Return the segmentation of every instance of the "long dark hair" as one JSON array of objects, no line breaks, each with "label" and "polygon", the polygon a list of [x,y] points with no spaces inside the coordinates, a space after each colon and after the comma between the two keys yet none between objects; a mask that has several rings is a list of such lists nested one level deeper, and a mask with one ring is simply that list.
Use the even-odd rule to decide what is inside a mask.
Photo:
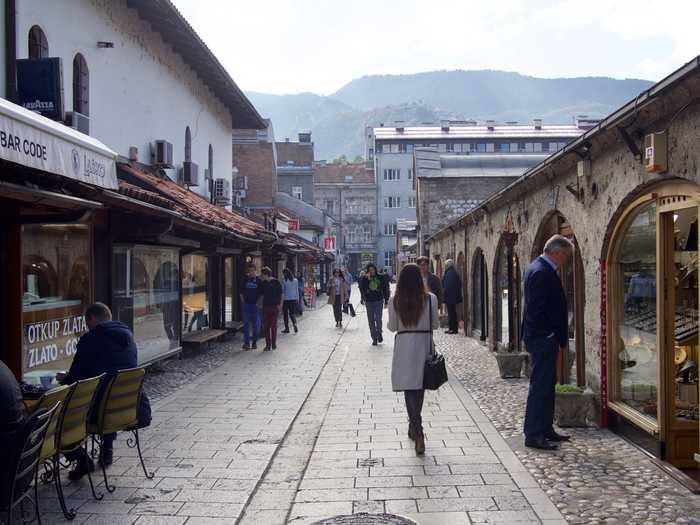
[{"label": "long dark hair", "polygon": [[288,281],[293,281],[294,277],[290,269],[286,268],[283,271],[283,275],[285,280]]},{"label": "long dark hair", "polygon": [[417,325],[425,307],[426,301],[426,291],[419,268],[415,263],[409,263],[404,266],[400,272],[397,286],[393,301],[394,307],[402,323],[406,327],[412,327]]}]

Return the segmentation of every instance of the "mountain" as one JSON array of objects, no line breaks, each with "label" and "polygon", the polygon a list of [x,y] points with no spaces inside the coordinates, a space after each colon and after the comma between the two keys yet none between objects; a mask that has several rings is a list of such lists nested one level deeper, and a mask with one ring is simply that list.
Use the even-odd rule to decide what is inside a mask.
[{"label": "mountain", "polygon": [[576,115],[583,114],[593,117],[603,117],[650,86],[650,81],[634,79],[619,80],[606,77],[591,77],[546,79],[499,71],[484,70],[480,71],[438,71],[406,75],[373,75],[353,80],[328,97],[305,92],[295,95],[272,95],[252,92],[247,94],[262,116],[271,117],[277,138],[294,137],[298,131],[312,131],[318,159],[331,159],[343,154],[351,158],[364,152],[364,126],[403,120],[407,125],[438,121],[442,119],[466,119],[528,122],[534,118],[541,118],[547,123],[568,123]]}]

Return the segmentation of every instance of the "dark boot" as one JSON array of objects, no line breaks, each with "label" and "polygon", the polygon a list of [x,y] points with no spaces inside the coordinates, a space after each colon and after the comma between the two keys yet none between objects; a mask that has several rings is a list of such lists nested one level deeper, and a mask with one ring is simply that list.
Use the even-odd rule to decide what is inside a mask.
[{"label": "dark boot", "polygon": [[85,453],[81,453],[80,458],[76,462],[75,467],[70,471],[68,475],[69,479],[74,481],[80,479],[84,476],[89,472],[94,472],[95,466],[92,460]]},{"label": "dark boot", "polygon": [[424,434],[421,432],[416,434],[415,439],[415,450],[417,455],[423,455],[425,452],[425,447]]}]

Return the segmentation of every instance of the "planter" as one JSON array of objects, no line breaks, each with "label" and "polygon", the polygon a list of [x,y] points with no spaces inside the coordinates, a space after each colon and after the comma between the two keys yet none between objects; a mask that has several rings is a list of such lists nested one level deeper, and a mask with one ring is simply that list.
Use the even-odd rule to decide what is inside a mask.
[{"label": "planter", "polygon": [[526,357],[526,353],[511,353],[498,351],[494,354],[496,358],[501,378],[505,379],[512,378],[520,378],[523,362]]},{"label": "planter", "polygon": [[559,427],[587,427],[593,411],[593,401],[594,397],[592,393],[588,391],[582,392],[556,392],[555,397],[555,410],[554,417],[555,421]]}]

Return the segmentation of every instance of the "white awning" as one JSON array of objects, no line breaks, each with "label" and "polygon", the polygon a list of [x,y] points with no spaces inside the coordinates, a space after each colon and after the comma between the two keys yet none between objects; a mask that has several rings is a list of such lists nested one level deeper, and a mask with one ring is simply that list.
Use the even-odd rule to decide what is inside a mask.
[{"label": "white awning", "polygon": [[118,189],[116,170],[117,154],[99,141],[61,124],[0,98],[0,158],[12,162],[98,186],[114,190]]}]

